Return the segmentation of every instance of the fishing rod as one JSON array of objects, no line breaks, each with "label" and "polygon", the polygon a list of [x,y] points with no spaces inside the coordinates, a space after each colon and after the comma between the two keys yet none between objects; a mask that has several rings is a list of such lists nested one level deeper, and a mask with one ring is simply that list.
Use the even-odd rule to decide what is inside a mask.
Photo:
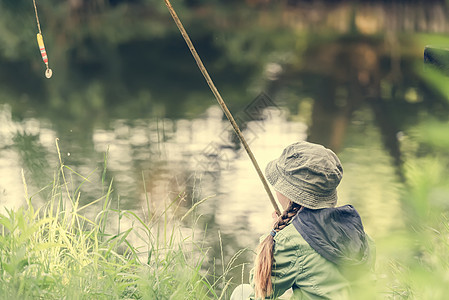
[{"label": "fishing rod", "polygon": [[268,184],[251,150],[238,126],[217,89],[208,73],[191,40],[175,11],[172,6],[169,0],[164,0],[167,7],[170,13],[180,32],[188,46],[199,68],[215,97],[232,126],[239,139],[243,145],[250,159],[254,166],[259,177],[260,178],[272,204],[277,214],[280,215],[281,213],[277,204],[272,194]]}]

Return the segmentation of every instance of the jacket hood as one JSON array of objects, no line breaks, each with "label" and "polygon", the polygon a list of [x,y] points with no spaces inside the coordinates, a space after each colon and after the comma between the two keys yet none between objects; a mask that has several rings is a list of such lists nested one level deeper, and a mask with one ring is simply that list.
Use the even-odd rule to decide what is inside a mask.
[{"label": "jacket hood", "polygon": [[364,265],[370,261],[370,249],[360,216],[353,206],[349,205],[339,207],[314,210],[303,207],[294,218],[292,222],[301,235],[312,248],[322,256],[328,260],[338,265],[347,266]]}]

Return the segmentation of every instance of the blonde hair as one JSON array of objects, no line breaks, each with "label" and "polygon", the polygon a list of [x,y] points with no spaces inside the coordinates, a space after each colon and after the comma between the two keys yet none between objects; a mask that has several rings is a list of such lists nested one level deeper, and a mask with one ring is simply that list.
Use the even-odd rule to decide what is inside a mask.
[{"label": "blonde hair", "polygon": [[255,286],[255,294],[256,298],[264,298],[273,294],[271,278],[272,267],[274,262],[273,256],[274,238],[274,234],[285,228],[290,221],[300,210],[302,206],[294,202],[290,201],[289,205],[275,223],[272,230],[273,234],[269,234],[259,245],[255,262],[254,282]]}]

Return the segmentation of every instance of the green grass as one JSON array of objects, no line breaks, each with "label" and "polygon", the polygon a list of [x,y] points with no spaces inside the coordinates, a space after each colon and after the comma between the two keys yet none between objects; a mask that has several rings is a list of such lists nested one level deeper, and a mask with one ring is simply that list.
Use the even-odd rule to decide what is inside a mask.
[{"label": "green grass", "polygon": [[445,166],[449,166],[449,159],[443,159],[439,157],[415,157],[406,164],[407,183],[404,194],[404,209],[407,227],[398,241],[390,241],[390,245],[397,245],[389,254],[388,264],[384,267],[389,274],[387,280],[391,292],[389,298],[396,299],[446,299],[449,282],[449,216],[448,212],[449,178],[449,172]]},{"label": "green grass", "polygon": [[[80,186],[89,180],[63,164],[60,157],[60,165],[54,176],[53,183],[43,190],[51,190],[45,204],[38,208],[33,207],[33,198],[28,195],[28,187],[23,175],[24,185],[27,203],[26,207],[15,210],[8,210],[0,216],[0,299],[213,299],[223,297],[214,291],[214,285],[207,280],[208,273],[201,269],[207,253],[195,240],[193,228],[188,236],[181,234],[180,226],[170,218],[170,207],[174,201],[162,212],[149,214],[146,219],[140,217],[135,212],[112,209],[112,183],[107,185],[103,196],[81,207],[83,195],[80,191]],[[80,178],[82,183],[71,193],[67,179],[73,176]],[[95,207],[102,206],[96,217],[89,219],[82,213]],[[118,224],[118,229],[110,227],[113,223]],[[125,224],[132,224],[125,229]]]},{"label": "green grass", "polygon": [[[448,117],[441,113],[438,119],[422,112],[419,120],[413,127],[408,129],[401,141],[401,150],[403,155],[404,165],[405,181],[401,189],[403,214],[406,226],[396,232],[392,232],[390,236],[377,242],[380,249],[377,274],[379,275],[378,289],[383,297],[389,299],[448,299],[449,286],[449,158],[447,150],[449,145],[448,124]],[[447,87],[448,78],[436,70],[429,68],[423,69],[422,62],[416,65],[417,73],[429,87],[438,90],[447,103],[440,103],[441,110],[446,108],[449,101],[449,95]]]},{"label": "green grass", "polygon": [[409,137],[402,142],[405,164],[404,168],[406,180],[404,185],[402,199],[404,216],[406,227],[402,233],[392,237],[387,244],[391,251],[384,254],[383,271],[388,274],[383,283],[389,288],[388,299],[446,299],[449,285],[449,159],[445,145],[449,145],[449,141],[447,121],[430,120],[430,123],[427,118],[411,129]]}]

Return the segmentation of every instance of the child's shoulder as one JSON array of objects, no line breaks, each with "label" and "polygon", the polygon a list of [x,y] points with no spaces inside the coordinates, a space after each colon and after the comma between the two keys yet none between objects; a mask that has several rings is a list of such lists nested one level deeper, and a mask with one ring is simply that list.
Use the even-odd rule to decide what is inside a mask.
[{"label": "child's shoulder", "polygon": [[303,249],[306,248],[310,248],[309,244],[307,243],[292,223],[290,223],[283,229],[279,231],[276,235],[274,239],[275,241],[275,245],[281,245],[284,247],[288,247],[299,248]]}]

